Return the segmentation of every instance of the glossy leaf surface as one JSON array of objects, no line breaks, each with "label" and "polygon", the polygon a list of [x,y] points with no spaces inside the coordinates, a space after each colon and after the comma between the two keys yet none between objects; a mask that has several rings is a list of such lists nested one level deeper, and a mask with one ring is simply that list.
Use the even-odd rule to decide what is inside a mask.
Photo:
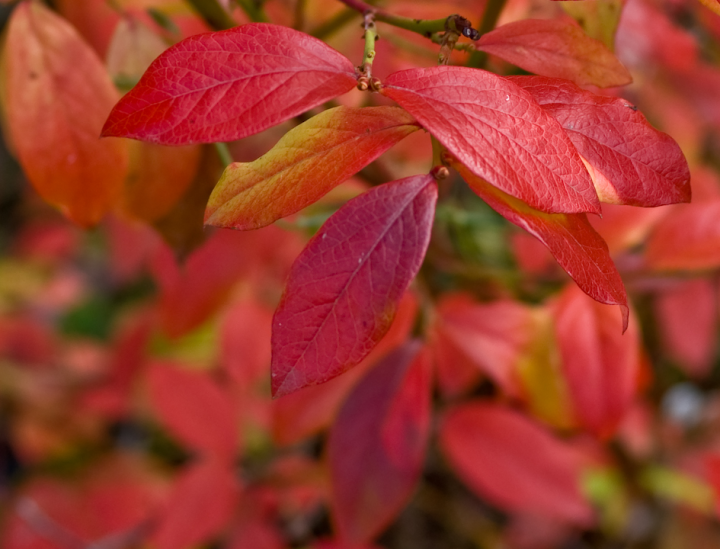
[{"label": "glossy leaf surface", "polygon": [[623,335],[620,321],[611,309],[588,299],[576,286],[568,286],[557,301],[554,311],[556,336],[561,357],[562,369],[576,420],[582,427],[599,437],[609,437],[614,433],[618,425],[631,406],[638,389],[638,379],[640,367],[640,347],[637,327],[633,319]]},{"label": "glossy leaf surface", "polygon": [[389,354],[359,382],[344,404],[330,433],[328,452],[331,475],[331,506],[341,539],[358,544],[370,541],[392,521],[406,503],[421,473],[430,420],[430,375],[427,355],[420,350],[420,342],[411,342]]},{"label": "glossy leaf surface", "polygon": [[119,96],[98,57],[69,24],[39,3],[23,2],[13,12],[9,25],[3,54],[5,91],[3,105],[12,144],[28,179],[46,201],[58,207],[76,223],[87,227],[97,224],[118,195],[126,173],[128,162],[126,144],[118,140],[99,140],[98,136],[104,120]]},{"label": "glossy leaf surface", "polygon": [[389,148],[420,127],[405,110],[395,107],[374,107],[362,108],[338,107],[323,112],[291,130],[264,156],[250,163],[234,163],[227,167],[208,202],[205,217],[205,224],[244,230],[263,227],[283,217],[290,215],[311,204],[374,160]]},{"label": "glossy leaf surface", "polygon": [[254,23],[219,32],[196,35],[184,40],[167,50],[152,64],[138,84],[116,105],[103,129],[103,135],[129,137],[161,144],[176,145],[236,140],[257,133],[348,91],[356,85],[355,71],[351,62],[341,54],[320,41],[305,34],[282,26]]},{"label": "glossy leaf surface", "polygon": [[508,511],[523,512],[586,525],[592,520],[592,509],[580,492],[580,476],[583,464],[582,455],[566,443],[554,437],[543,428],[519,413],[495,404],[473,403],[454,408],[446,417],[441,426],[440,435],[441,448],[460,477],[481,497]]},{"label": "glossy leaf surface", "polygon": [[330,218],[308,244],[293,266],[285,292],[273,320],[272,349],[272,390],[274,396],[281,396],[306,386],[325,382],[357,364],[369,353],[390,327],[400,299],[421,265],[429,242],[438,188],[430,175],[410,177],[376,187],[347,203]]},{"label": "glossy leaf surface", "polygon": [[552,78],[522,76],[509,78],[515,83],[532,94],[533,98],[554,118],[563,126],[580,154],[587,163],[601,201],[618,204],[651,207],[680,202],[689,202],[691,193],[689,168],[681,149],[670,136],[653,128],[636,108],[624,99],[597,95],[581,89],[570,82]]},{"label": "glossy leaf surface", "polygon": [[567,79],[581,85],[594,85],[602,88],[625,85],[633,82],[629,72],[608,48],[601,42],[587,36],[579,26],[572,21],[547,19],[527,19],[506,24],[483,35],[475,44],[478,49],[497,56],[528,71],[539,75]]},{"label": "glossy leaf surface", "polygon": [[548,248],[562,268],[567,272],[584,292],[601,303],[620,306],[623,320],[623,330],[627,328],[629,313],[626,294],[622,280],[611,258],[606,244],[590,224],[584,214],[549,214],[534,210],[524,203],[505,194],[469,172],[464,166],[456,163],[452,166],[457,169],[475,193],[488,203],[494,210],[513,223],[524,229],[537,238]]},{"label": "glossy leaf surface", "polygon": [[382,93],[396,101],[407,110],[463,164],[473,173],[505,192],[542,211],[555,212],[600,212],[600,205],[588,173],[564,130],[533,99],[529,94],[505,78],[481,70],[451,66],[440,66],[424,69],[412,69],[394,73],[387,78]]}]

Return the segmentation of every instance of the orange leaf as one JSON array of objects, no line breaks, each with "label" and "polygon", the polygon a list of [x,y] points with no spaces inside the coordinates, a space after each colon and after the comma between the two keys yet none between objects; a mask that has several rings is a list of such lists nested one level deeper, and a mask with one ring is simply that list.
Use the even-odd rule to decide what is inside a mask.
[{"label": "orange leaf", "polygon": [[99,135],[105,118],[119,96],[98,57],[68,23],[38,3],[21,3],[11,17],[4,53],[5,83],[4,105],[11,139],[28,179],[44,199],[57,206],[76,223],[86,226],[95,225],[112,204],[120,189],[127,170],[127,154],[125,143],[118,140],[100,140]]}]

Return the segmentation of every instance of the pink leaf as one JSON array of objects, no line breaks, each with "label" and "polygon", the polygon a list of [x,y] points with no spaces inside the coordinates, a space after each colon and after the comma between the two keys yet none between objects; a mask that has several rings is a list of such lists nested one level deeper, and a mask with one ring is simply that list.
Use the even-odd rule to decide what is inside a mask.
[{"label": "pink leaf", "polygon": [[343,406],[330,434],[328,454],[331,472],[331,506],[342,540],[357,544],[368,542],[383,530],[401,510],[409,497],[421,473],[430,420],[430,380],[427,354],[421,351],[419,341],[405,345],[387,356],[357,385]]},{"label": "pink leaf", "polygon": [[422,263],[429,241],[438,189],[431,175],[409,177],[377,187],[350,201],[334,214],[308,244],[293,266],[285,292],[273,320],[272,349],[272,391],[274,396],[282,396],[306,386],[325,382],[357,364],[369,353],[390,327],[400,299]]},{"label": "pink leaf", "polygon": [[160,549],[184,549],[197,546],[218,534],[230,519],[239,496],[239,485],[232,470],[216,461],[194,464],[179,476],[166,504],[166,508],[159,518],[157,526],[151,539],[150,546]]},{"label": "pink leaf", "polygon": [[226,463],[231,463],[237,453],[238,439],[238,430],[235,418],[235,408],[229,395],[204,372],[194,371],[163,364],[155,364],[149,371],[147,376],[151,400],[161,419],[173,435],[192,448],[215,457]]},{"label": "pink leaf", "polygon": [[352,89],[356,84],[355,70],[351,62],[340,53],[313,37],[286,27],[254,23],[219,32],[196,35],[182,41],[169,49],[156,59],[136,86],[114,108],[103,129],[103,136],[121,136],[170,145],[231,141],[260,132]]},{"label": "pink leaf", "polygon": [[627,328],[629,317],[627,297],[622,280],[609,254],[607,245],[592,227],[584,214],[549,214],[534,210],[524,203],[505,194],[469,172],[464,166],[454,162],[453,166],[457,169],[474,192],[505,218],[524,229],[537,238],[548,248],[562,268],[569,274],[581,289],[591,297],[601,303],[620,306],[623,320],[623,330]]},{"label": "pink leaf", "polygon": [[678,144],[668,135],[653,128],[636,108],[624,99],[597,95],[584,90],[565,80],[522,76],[509,79],[529,92],[542,107],[561,124],[582,157],[586,162],[601,200],[605,202],[650,207],[690,201],[690,174],[687,162]]},{"label": "pink leaf", "polygon": [[630,73],[603,43],[586,35],[580,26],[571,20],[535,19],[527,19],[503,25],[483,35],[475,44],[478,49],[497,56],[526,70],[543,76],[556,77],[571,80],[581,85],[594,85],[602,88],[625,85],[633,82]]},{"label": "pink leaf", "polygon": [[541,108],[528,93],[506,79],[485,71],[455,66],[440,66],[426,69],[412,69],[395,73],[386,79],[382,93],[396,101],[407,110],[463,164],[473,173],[505,192],[528,203],[531,207],[548,212],[600,212],[600,205],[588,173],[570,140],[560,125]]},{"label": "pink leaf", "polygon": [[441,425],[440,446],[458,474],[480,496],[509,511],[530,513],[588,526],[592,519],[592,509],[581,494],[579,485],[583,462],[581,454],[569,445],[555,438],[546,430],[519,413],[495,404],[487,404],[478,402],[457,407],[450,412]]}]

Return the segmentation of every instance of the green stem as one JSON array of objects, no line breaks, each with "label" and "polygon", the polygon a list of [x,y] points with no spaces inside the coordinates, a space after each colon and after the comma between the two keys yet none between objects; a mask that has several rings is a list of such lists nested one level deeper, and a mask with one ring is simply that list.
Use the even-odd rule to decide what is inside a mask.
[{"label": "green stem", "polygon": [[235,3],[239,6],[252,22],[269,22],[268,18],[261,6],[256,0],[235,0]]},{"label": "green stem", "polygon": [[365,42],[364,53],[362,67],[364,73],[367,77],[371,77],[371,71],[373,62],[376,54],[375,49],[375,43],[378,37],[373,15],[372,12],[364,14]]},{"label": "green stem", "polygon": [[447,18],[432,20],[414,19],[395,15],[367,4],[362,0],[339,0],[352,9],[364,15],[368,13],[373,13],[376,21],[384,22],[393,26],[411,31],[422,35],[429,38],[433,33],[445,31]]},{"label": "green stem", "polygon": [[[488,0],[482,20],[478,29],[480,36],[493,30],[496,26],[500,15],[505,6],[507,0]],[[472,53],[468,62],[468,66],[476,68],[484,68],[487,62],[487,53],[480,51],[476,51]]]},{"label": "green stem", "polygon": [[223,30],[231,28],[237,25],[224,8],[215,0],[187,0],[187,2],[208,24],[212,28],[216,30]]},{"label": "green stem", "polygon": [[224,167],[226,167],[233,163],[234,161],[230,152],[226,144],[221,142],[215,142],[214,145],[221,161]]}]

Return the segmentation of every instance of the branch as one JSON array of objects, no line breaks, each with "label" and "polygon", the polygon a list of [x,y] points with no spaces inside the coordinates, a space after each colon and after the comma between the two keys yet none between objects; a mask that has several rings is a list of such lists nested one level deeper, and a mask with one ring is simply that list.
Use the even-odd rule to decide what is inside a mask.
[{"label": "branch", "polygon": [[340,0],[342,3],[364,15],[371,13],[374,14],[375,20],[379,21],[420,34],[429,38],[435,33],[445,31],[447,18],[432,20],[415,19],[398,16],[372,6],[366,3],[362,0]]}]

